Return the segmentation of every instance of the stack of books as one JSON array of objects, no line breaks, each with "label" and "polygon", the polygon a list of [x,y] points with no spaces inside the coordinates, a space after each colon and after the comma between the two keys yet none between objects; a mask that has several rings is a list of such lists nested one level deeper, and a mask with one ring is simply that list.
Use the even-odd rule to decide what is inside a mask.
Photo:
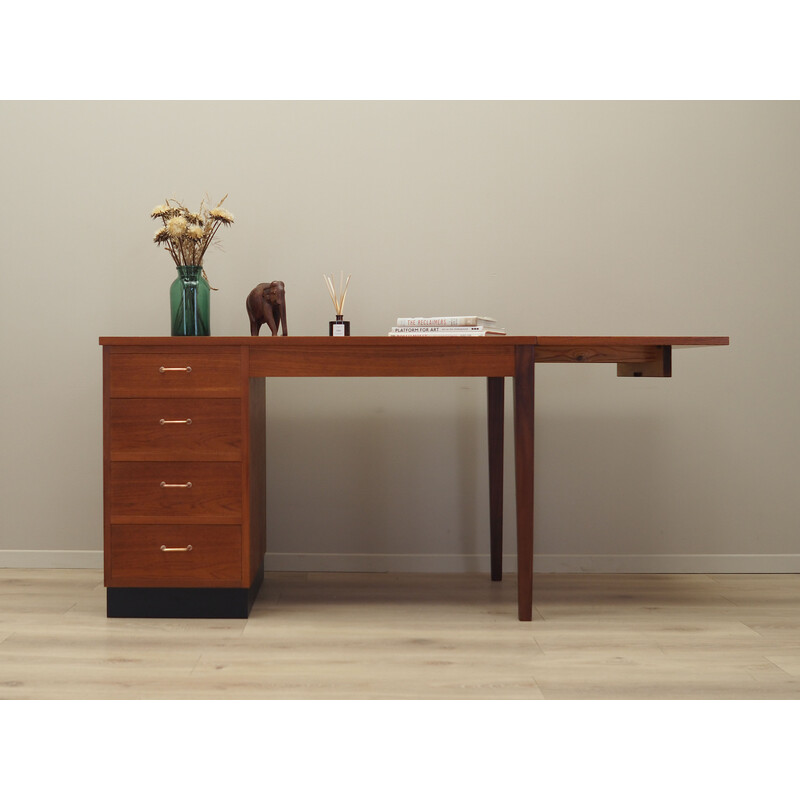
[{"label": "stack of books", "polygon": [[450,316],[448,317],[427,317],[397,318],[397,324],[389,331],[389,336],[492,336],[505,335],[505,329],[498,327],[496,320],[490,317],[478,316]]}]

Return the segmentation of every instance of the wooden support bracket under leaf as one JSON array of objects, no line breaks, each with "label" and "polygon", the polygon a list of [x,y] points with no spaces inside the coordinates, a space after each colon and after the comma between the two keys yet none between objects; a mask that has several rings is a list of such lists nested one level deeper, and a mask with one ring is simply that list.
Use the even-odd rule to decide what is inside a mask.
[{"label": "wooden support bracket under leaf", "polygon": [[617,364],[617,377],[672,377],[672,362],[671,355],[672,349],[670,345],[655,347],[657,358],[639,363],[626,362]]}]

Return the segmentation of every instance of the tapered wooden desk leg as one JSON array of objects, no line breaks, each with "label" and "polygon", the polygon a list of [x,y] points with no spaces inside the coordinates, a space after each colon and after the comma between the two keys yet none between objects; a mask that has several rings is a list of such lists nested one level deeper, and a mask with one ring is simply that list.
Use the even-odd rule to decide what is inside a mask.
[{"label": "tapered wooden desk leg", "polygon": [[535,362],[534,347],[526,345],[515,347],[514,404],[514,422],[517,532],[518,614],[520,621],[530,621],[532,617],[532,604],[534,481],[534,366]]},{"label": "tapered wooden desk leg", "polygon": [[487,377],[488,444],[490,512],[490,547],[491,581],[502,581],[503,526],[503,455],[504,433],[504,377]]}]

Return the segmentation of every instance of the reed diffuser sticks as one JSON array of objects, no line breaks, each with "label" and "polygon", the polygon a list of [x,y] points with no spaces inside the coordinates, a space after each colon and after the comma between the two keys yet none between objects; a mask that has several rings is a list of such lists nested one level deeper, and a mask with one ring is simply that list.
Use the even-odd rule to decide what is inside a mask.
[{"label": "reed diffuser sticks", "polygon": [[336,290],[333,273],[329,276],[323,273],[323,276],[334,306],[337,317],[342,317],[345,299],[351,276],[349,273],[345,283],[343,271],[341,271],[338,292]]}]

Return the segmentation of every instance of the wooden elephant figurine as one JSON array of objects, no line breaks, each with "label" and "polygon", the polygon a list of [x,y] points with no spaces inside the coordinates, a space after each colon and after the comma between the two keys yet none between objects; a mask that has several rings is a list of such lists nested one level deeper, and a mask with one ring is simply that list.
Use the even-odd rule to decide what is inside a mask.
[{"label": "wooden elephant figurine", "polygon": [[273,336],[278,335],[278,326],[282,326],[282,335],[287,336],[285,293],[285,287],[283,281],[275,281],[259,284],[251,291],[246,300],[246,306],[250,322],[250,334],[258,337],[261,325],[267,324]]}]

